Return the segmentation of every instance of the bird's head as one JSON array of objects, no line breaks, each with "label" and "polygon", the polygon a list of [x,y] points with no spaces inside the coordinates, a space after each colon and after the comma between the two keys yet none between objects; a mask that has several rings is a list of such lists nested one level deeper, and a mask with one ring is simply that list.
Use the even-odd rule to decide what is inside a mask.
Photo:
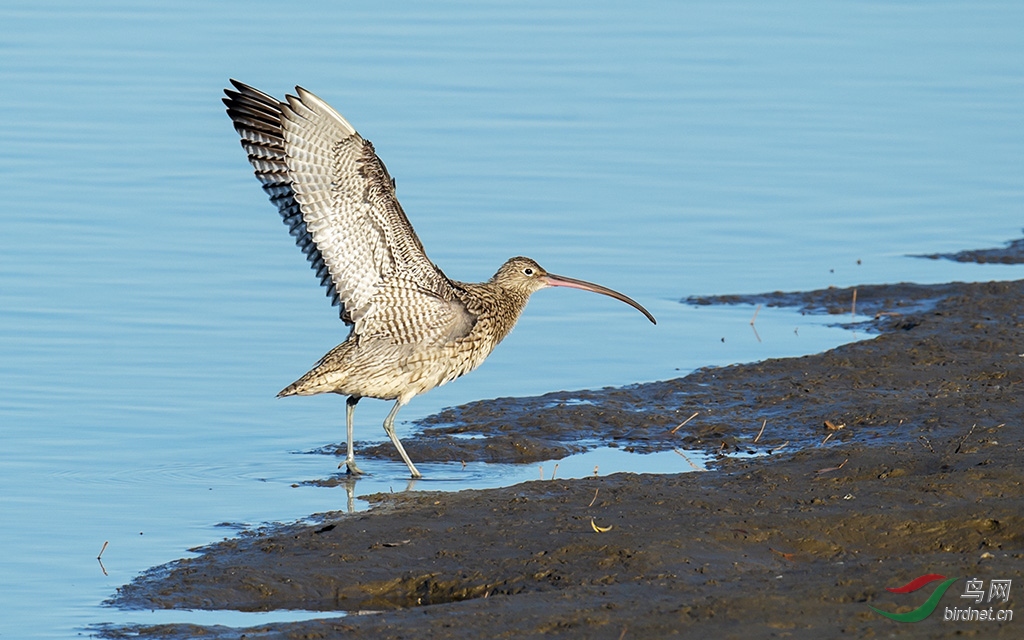
[{"label": "bird's head", "polygon": [[514,257],[505,262],[491,280],[501,289],[527,296],[549,285],[546,280],[548,273],[532,259],[524,257]]},{"label": "bird's head", "polygon": [[526,257],[514,257],[505,262],[492,278],[492,282],[505,291],[517,293],[525,298],[541,289],[549,287],[563,287],[576,288],[609,296],[632,306],[642,312],[652,323],[656,324],[655,318],[641,305],[623,294],[597,284],[549,273],[535,261]]}]

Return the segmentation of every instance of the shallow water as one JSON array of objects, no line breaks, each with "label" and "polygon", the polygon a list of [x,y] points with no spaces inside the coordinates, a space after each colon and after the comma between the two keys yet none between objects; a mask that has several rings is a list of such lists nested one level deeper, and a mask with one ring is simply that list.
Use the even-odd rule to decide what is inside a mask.
[{"label": "shallow water", "polygon": [[[753,334],[750,307],[690,307],[677,302],[688,295],[819,288],[875,282],[1020,278],[1017,268],[911,259],[910,255],[994,246],[1018,236],[1024,179],[1024,130],[1021,126],[1024,8],[1015,3],[896,5],[882,2],[823,7],[816,3],[632,3],[399,4],[381,7],[181,2],[160,9],[124,3],[9,2],[0,7],[0,168],[9,185],[0,219],[0,430],[0,546],[0,637],[63,638],[120,615],[98,605],[142,570],[236,531],[219,523],[255,524],[348,507],[345,491],[291,485],[334,472],[334,458],[298,454],[342,437],[343,401],[335,396],[275,401],[273,395],[344,337],[344,329],[251,174],[218,97],[232,76],[279,95],[300,82],[342,111],[374,144],[398,182],[399,195],[432,258],[457,280],[484,280],[509,255],[528,254],[551,270],[624,290],[659,317],[655,328],[627,306],[571,290],[538,293],[518,328],[477,373],[415,400],[400,416],[401,428],[444,407],[483,398],[673,378],[697,367],[818,351],[858,337],[828,326],[833,320],[762,308]],[[540,475],[531,468],[468,468],[465,482],[423,482],[416,487],[448,489],[523,481]],[[379,487],[360,482],[358,492],[404,489],[404,466],[366,460]],[[357,412],[360,440],[381,440],[386,403],[364,401]],[[646,460],[601,460],[598,470],[645,469]],[[463,470],[417,461],[426,473],[457,478]]]}]

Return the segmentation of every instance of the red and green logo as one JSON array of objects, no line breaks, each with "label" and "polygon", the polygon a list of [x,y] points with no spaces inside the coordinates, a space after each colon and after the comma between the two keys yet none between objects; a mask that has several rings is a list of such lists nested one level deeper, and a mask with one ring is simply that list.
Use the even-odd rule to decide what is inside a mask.
[{"label": "red and green logo", "polygon": [[934,582],[941,580],[944,581],[937,586],[928,599],[920,607],[905,613],[893,613],[881,610],[869,605],[872,610],[881,615],[899,622],[918,622],[926,618],[933,613],[942,597],[948,589],[958,578],[948,578],[939,574],[925,574],[900,587],[886,589],[890,592],[900,594],[912,593]]}]

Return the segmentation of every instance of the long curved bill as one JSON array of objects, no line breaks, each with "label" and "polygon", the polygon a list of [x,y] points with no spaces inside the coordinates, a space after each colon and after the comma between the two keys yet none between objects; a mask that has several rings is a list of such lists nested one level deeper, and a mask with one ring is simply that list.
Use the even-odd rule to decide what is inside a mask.
[{"label": "long curved bill", "polygon": [[600,285],[581,280],[549,273],[545,276],[545,281],[549,286],[574,288],[601,294],[617,299],[635,308],[641,312],[654,324],[656,324],[656,320],[653,315],[637,302],[623,294]]}]

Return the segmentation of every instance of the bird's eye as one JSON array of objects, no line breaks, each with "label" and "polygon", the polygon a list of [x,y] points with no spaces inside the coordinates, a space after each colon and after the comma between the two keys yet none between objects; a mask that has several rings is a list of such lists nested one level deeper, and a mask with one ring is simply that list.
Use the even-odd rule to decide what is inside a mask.
[{"label": "bird's eye", "polygon": [[528,267],[523,270],[523,272],[526,276],[530,276],[534,275],[534,271],[532,268]]}]

